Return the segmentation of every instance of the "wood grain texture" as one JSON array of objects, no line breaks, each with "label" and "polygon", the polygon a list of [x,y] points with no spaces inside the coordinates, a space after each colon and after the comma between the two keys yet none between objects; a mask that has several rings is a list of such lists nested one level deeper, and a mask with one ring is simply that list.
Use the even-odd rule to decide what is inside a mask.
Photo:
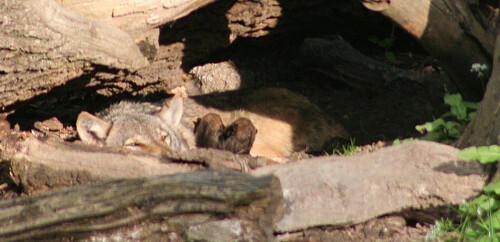
[{"label": "wood grain texture", "polygon": [[241,238],[252,236],[261,240],[271,236],[271,226],[274,219],[279,218],[280,193],[279,182],[271,176],[256,178],[244,174],[213,171],[197,171],[199,172],[149,178],[113,180],[92,185],[80,186],[52,191],[37,195],[4,201],[0,201],[0,238],[4,240],[63,239],[87,237],[101,233],[100,237],[112,238],[114,230],[121,227],[130,228],[120,232],[140,240],[149,237],[151,232],[146,227],[156,224],[161,224],[163,229],[161,238],[166,239],[172,232],[182,236],[184,230],[207,223],[236,217],[253,225],[253,229],[242,230],[240,234]]},{"label": "wood grain texture", "polygon": [[33,1],[13,1],[1,0],[0,8],[4,9],[3,14],[2,26],[0,30],[0,74],[0,105],[6,106],[15,102],[25,100],[48,91],[84,74],[86,69],[93,65],[104,65],[112,68],[134,70],[144,66],[148,63],[130,37],[122,31],[95,20],[89,20],[77,14],[62,7],[51,0]]}]

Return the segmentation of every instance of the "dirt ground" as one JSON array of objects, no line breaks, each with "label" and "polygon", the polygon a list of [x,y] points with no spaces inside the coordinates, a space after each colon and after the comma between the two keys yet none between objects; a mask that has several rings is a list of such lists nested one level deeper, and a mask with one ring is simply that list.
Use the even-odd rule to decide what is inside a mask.
[{"label": "dirt ground", "polygon": [[[246,39],[238,40],[229,48],[215,53],[207,59],[201,60],[199,64],[231,60],[240,72],[243,80],[242,87],[284,87],[290,89],[307,97],[345,127],[355,140],[356,146],[364,146],[364,150],[371,150],[397,138],[401,139],[420,135],[415,130],[415,125],[430,121],[447,111],[447,106],[442,102],[445,91],[454,93],[456,89],[439,70],[439,65],[421,49],[415,41],[397,28],[394,32],[394,43],[388,51],[395,54],[398,61],[397,67],[427,74],[424,84],[408,80],[399,79],[377,90],[358,89],[314,71],[301,68],[297,65],[300,45],[305,37],[325,37],[325,34],[303,33],[285,38],[269,37],[258,39]],[[72,92],[56,90],[42,97],[24,103],[8,111],[13,113],[8,117],[10,125],[21,132],[29,132],[36,127],[35,122],[55,117],[64,124],[64,128],[56,131],[67,132],[69,139],[75,137],[74,126],[77,114],[83,110],[95,111],[116,100],[131,96],[126,94],[110,98],[97,95],[93,89],[82,89],[70,91]],[[372,231],[370,223],[341,229],[328,227],[311,229],[299,232],[279,235],[282,240],[323,241],[421,240],[426,236],[427,224],[406,221],[390,230],[384,225]],[[384,50],[368,40],[372,36],[385,39],[391,35],[392,24],[382,21],[382,26],[373,31],[360,32],[345,30],[337,32],[352,45],[366,55],[381,61],[388,61],[384,56]],[[19,196],[20,192],[13,184],[9,183],[5,163],[0,161],[0,169],[3,174],[0,178],[0,198],[4,199]]]}]

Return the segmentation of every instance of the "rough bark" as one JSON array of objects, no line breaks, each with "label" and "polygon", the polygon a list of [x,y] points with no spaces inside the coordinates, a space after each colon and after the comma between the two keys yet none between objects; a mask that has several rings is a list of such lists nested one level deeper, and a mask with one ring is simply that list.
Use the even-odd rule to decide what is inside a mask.
[{"label": "rough bark", "polygon": [[493,71],[491,77],[488,82],[485,95],[482,101],[481,101],[479,109],[475,118],[471,121],[458,142],[458,146],[463,148],[470,146],[480,146],[485,145],[500,144],[500,33],[497,35],[495,52],[493,60]]},{"label": "rough bark", "polygon": [[276,223],[275,229],[281,232],[298,230],[304,228],[323,225],[349,225],[356,224],[381,215],[399,213],[403,210],[414,208],[424,210],[434,207],[445,207],[451,204],[459,204],[465,199],[476,196],[484,184],[487,175],[477,163],[467,162],[457,156],[458,149],[445,145],[433,142],[417,141],[386,148],[370,153],[344,157],[326,157],[316,158],[283,166],[272,166],[260,168],[250,173],[255,175],[272,174],[280,179],[283,195],[286,202],[284,218]]},{"label": "rough bark", "polygon": [[[146,2],[128,1],[99,1],[79,0],[58,2],[82,14],[83,17],[66,8],[61,7],[51,0],[37,1],[5,1],[1,3],[7,17],[2,27],[2,41],[0,45],[3,49],[0,56],[2,76],[0,80],[4,83],[10,83],[0,87],[4,96],[0,101],[0,105],[6,106],[47,92],[54,87],[70,82],[69,91],[87,84],[102,90],[100,94],[110,95],[119,92],[137,92],[145,94],[174,87],[185,82],[185,72],[213,52],[227,47],[238,38],[257,38],[273,33],[277,35],[287,36],[304,30],[311,31],[311,23],[320,23],[323,29],[324,20],[335,21],[331,14],[325,10],[324,1],[320,0],[309,2],[305,5],[300,1],[280,3],[276,0],[254,1],[215,1],[203,0],[181,1],[150,1]],[[327,4],[326,9],[338,10],[344,6],[335,4]],[[144,68],[147,62],[137,49],[140,49],[149,60],[154,62]],[[107,68],[128,70],[124,72],[111,71]],[[138,43],[139,48],[133,43],[144,39],[148,41]],[[173,20],[177,20],[169,25],[159,25]],[[127,75],[128,71],[138,70],[135,74]],[[203,11],[191,11],[203,7]]]},{"label": "rough bark", "polygon": [[368,9],[379,12],[392,20],[416,38],[423,47],[434,57],[438,59],[443,68],[460,89],[465,98],[479,101],[483,95],[486,81],[478,77],[477,73],[470,72],[471,65],[475,63],[483,63],[488,65],[489,69],[487,73],[491,72],[491,59],[493,52],[495,36],[494,32],[495,26],[491,26],[490,22],[481,24],[464,0],[435,0],[413,1],[409,0],[389,1],[366,0],[363,3]]},{"label": "rough bark", "polygon": [[[272,237],[272,223],[281,217],[282,198],[278,180],[270,176],[256,178],[240,173],[229,173],[213,171],[197,171],[199,172],[149,178],[122,180],[116,180],[90,185],[57,190],[38,195],[2,201],[0,203],[0,237],[2,241],[39,240],[62,240],[82,238],[93,238],[102,240],[106,238],[120,238],[124,240],[165,240],[174,238],[192,240],[213,240],[224,241],[238,239],[262,241]],[[206,230],[212,227],[216,232]],[[222,236],[213,238],[216,234]]]},{"label": "rough bark", "polygon": [[[159,0],[139,1],[129,0],[125,1],[109,0],[102,1],[96,0],[77,0],[67,1],[57,0],[58,3],[65,7],[90,19],[94,19],[99,20],[126,32],[137,42],[147,37],[150,31],[162,25],[172,22],[188,15],[192,12],[209,4],[217,0],[188,0],[166,1]],[[155,39],[158,40],[158,35]]]},{"label": "rough bark", "polygon": [[269,160],[262,158],[255,158],[248,155],[237,155],[230,152],[212,149],[199,149],[184,153],[171,153],[158,157],[142,153],[136,153],[117,147],[111,147],[101,148],[89,145],[64,142],[54,139],[40,139],[33,136],[21,142],[6,131],[2,131],[0,147],[3,151],[1,158],[10,162],[10,170],[9,175],[14,183],[21,187],[26,193],[31,193],[54,188],[79,184],[86,184],[114,178],[133,178],[186,172],[207,167],[214,169],[230,171],[247,171],[252,168],[269,164]]},{"label": "rough bark", "polygon": [[[347,157],[332,156],[255,169],[251,174],[260,176],[273,174],[279,178],[280,184],[275,186],[284,190],[262,200],[267,202],[274,197],[284,196],[286,213],[283,218],[273,217],[273,223],[266,226],[280,232],[297,230],[320,225],[349,225],[359,223],[380,215],[399,213],[408,209],[426,209],[460,203],[464,199],[474,196],[484,184],[486,173],[475,163],[467,163],[456,156],[457,148],[431,142],[413,142],[408,144],[396,146],[370,153]],[[192,215],[200,210],[167,211],[169,215],[192,214],[182,216],[181,222],[193,221],[197,224],[182,224],[182,232],[169,222],[178,220],[173,218],[164,223],[157,224],[158,213],[146,213],[155,210],[150,206],[185,207],[199,209],[210,214],[228,212],[217,210],[221,204],[230,204],[239,207],[237,203],[217,200],[216,204],[210,203],[214,197],[186,196],[193,191],[220,189],[226,191],[226,197],[239,197],[233,178],[225,176],[217,178],[217,188],[186,184],[177,185],[162,185],[163,178],[112,181],[91,186],[73,188],[34,195],[25,199],[0,202],[0,224],[10,219],[15,222],[8,226],[0,226],[0,238],[20,239],[47,238],[51,236],[115,236],[119,234],[130,236],[137,230],[141,236],[148,236],[162,226],[171,228],[168,233],[184,234],[194,240],[221,240],[208,236],[219,230],[227,238],[246,238],[244,234],[235,235],[230,232],[244,227],[263,238],[261,228],[244,216],[261,216],[260,212],[244,209],[245,213],[233,213],[218,220],[207,220],[206,216]],[[2,158],[11,161],[10,176],[28,192],[37,190],[84,183],[92,183],[112,178],[130,178],[189,171],[200,168],[200,165],[166,163],[158,158],[116,149],[97,149],[93,147],[50,140],[42,141],[33,137],[21,142],[10,134],[7,121],[2,121],[0,127]],[[215,155],[210,160],[194,151],[187,155],[179,155],[173,158],[197,162],[204,158],[209,166],[241,169],[241,165],[233,160],[227,162],[233,165],[221,166],[224,162]],[[204,174],[211,174],[202,172],[175,176],[184,181],[200,181],[204,184]],[[101,201],[113,200],[106,209],[92,212],[86,209],[102,202]],[[176,191],[175,196],[167,198],[157,191]],[[29,212],[39,207],[52,208],[33,215]],[[70,209],[82,210],[82,213],[65,214]],[[20,209],[5,215],[1,215],[16,206]],[[121,211],[136,211],[132,214],[123,215]],[[27,220],[18,220],[19,216],[29,216]],[[23,208],[31,201],[41,201]],[[66,216],[67,220],[59,220],[59,216]],[[128,204],[131,200],[138,201],[134,204]],[[56,211],[54,216],[46,214]],[[90,194],[96,196],[89,200]],[[210,186],[215,183],[206,181]],[[149,204],[141,206],[147,200]],[[113,230],[120,227],[120,232]],[[78,204],[72,207],[67,204]],[[251,210],[256,207],[250,204]]]},{"label": "rough bark", "polygon": [[0,101],[0,105],[5,106],[49,91],[54,87],[64,84],[69,80],[82,76],[93,65],[103,65],[112,68],[133,70],[145,66],[147,62],[131,38],[122,31],[97,21],[86,19],[77,14],[64,8],[50,0],[36,1],[15,1],[1,0],[0,5],[3,17],[0,32]]}]

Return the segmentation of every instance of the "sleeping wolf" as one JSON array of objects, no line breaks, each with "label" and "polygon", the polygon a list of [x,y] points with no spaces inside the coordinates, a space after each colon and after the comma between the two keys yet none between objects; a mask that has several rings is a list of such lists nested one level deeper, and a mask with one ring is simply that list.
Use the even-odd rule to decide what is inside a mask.
[{"label": "sleeping wolf", "polygon": [[[95,116],[84,111],[79,114],[76,125],[79,136],[86,143],[114,146],[124,146],[145,151],[154,154],[160,154],[165,150],[188,150],[196,147],[196,142],[205,142],[201,138],[196,139],[194,132],[196,121],[209,114],[215,114],[220,117],[222,124],[233,124],[228,127],[248,127],[243,130],[248,133],[248,138],[255,139],[249,151],[250,155],[274,158],[286,156],[295,151],[321,151],[326,143],[334,138],[345,138],[349,136],[342,126],[330,119],[306,98],[282,88],[265,88],[256,90],[245,90],[220,94],[183,98],[176,96],[168,100],[162,105],[156,105],[152,103],[123,101],[104,110]],[[229,135],[221,139],[239,138],[238,133],[232,135],[230,129]],[[207,147],[223,148],[224,144],[220,143]],[[225,149],[234,149],[239,152],[234,146]],[[244,152],[245,146],[240,149]],[[208,146],[202,144],[198,146]]]}]

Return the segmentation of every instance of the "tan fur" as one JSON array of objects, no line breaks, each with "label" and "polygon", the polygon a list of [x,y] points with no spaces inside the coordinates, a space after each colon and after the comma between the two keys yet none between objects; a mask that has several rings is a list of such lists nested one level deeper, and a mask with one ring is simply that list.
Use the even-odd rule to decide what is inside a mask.
[{"label": "tan fur", "polygon": [[[292,151],[321,151],[325,143],[336,137],[346,138],[349,136],[342,126],[327,116],[316,106],[304,97],[282,88],[266,88],[250,91],[240,91],[233,94],[214,95],[198,97],[192,97],[184,100],[184,114],[183,121],[188,124],[194,124],[197,118],[212,113],[219,114],[224,124],[230,124],[240,117],[244,117],[250,120],[258,131],[250,153],[255,156],[261,156],[272,158],[289,155]],[[230,103],[234,103],[234,107],[228,107]]]}]

